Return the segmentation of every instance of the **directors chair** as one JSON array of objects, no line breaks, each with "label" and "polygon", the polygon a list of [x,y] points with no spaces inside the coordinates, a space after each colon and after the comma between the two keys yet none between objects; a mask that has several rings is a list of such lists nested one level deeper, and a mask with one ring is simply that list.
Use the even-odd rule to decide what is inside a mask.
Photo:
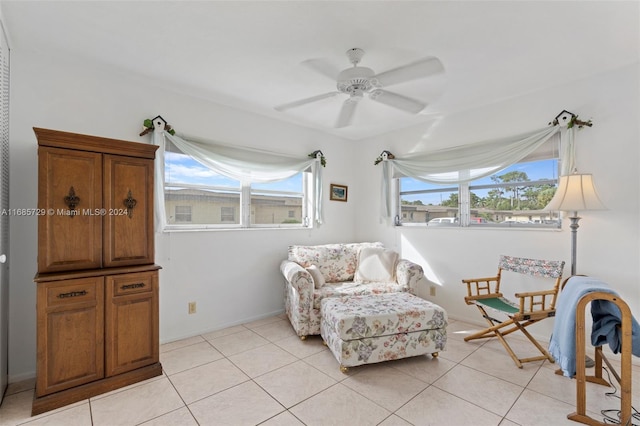
[{"label": "directors chair", "polygon": [[[518,367],[522,369],[522,363],[547,359],[554,363],[553,358],[536,340],[525,328],[529,326],[550,317],[555,316],[555,307],[565,262],[521,258],[501,255],[499,259],[498,271],[496,276],[490,277],[466,279],[461,280],[467,285],[467,295],[464,301],[469,305],[475,305],[489,324],[488,328],[464,338],[465,341],[486,338],[497,337],[505,348]],[[500,290],[502,271],[514,272],[532,277],[548,279],[553,282],[553,286],[546,290],[521,293],[516,293],[515,297],[519,299],[517,304],[504,297]],[[521,331],[536,347],[543,355],[529,358],[518,358],[507,342],[503,337],[517,330]],[[505,315],[508,319],[501,321],[494,318],[487,313],[487,308]]]}]

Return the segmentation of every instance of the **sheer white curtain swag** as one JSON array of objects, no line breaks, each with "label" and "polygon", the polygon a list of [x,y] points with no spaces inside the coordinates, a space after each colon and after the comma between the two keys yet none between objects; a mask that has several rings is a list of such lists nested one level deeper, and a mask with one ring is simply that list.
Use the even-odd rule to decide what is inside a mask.
[{"label": "sheer white curtain swag", "polygon": [[165,149],[165,142],[164,135],[165,131],[158,128],[152,132],[152,144],[159,146],[154,162],[154,168],[155,172],[154,181],[154,208],[155,230],[157,232],[162,232],[166,224],[166,218],[164,194],[164,183],[165,169],[164,165]]},{"label": "sheer white curtain swag", "polygon": [[429,152],[423,152],[402,158],[387,159],[383,161],[381,213],[383,218],[391,218],[391,202],[389,198],[391,181],[393,177],[404,176],[411,177],[422,181],[439,184],[458,184],[472,181],[495,173],[521,160],[536,150],[554,135],[560,131],[560,126],[551,126],[518,135],[496,139]]},{"label": "sheer white curtain swag", "polygon": [[267,183],[286,179],[310,168],[317,159],[306,157],[302,159],[282,155],[265,151],[234,147],[220,144],[189,141],[177,136],[166,133],[165,135],[179,150],[195,159],[206,167],[232,179],[257,183]]}]

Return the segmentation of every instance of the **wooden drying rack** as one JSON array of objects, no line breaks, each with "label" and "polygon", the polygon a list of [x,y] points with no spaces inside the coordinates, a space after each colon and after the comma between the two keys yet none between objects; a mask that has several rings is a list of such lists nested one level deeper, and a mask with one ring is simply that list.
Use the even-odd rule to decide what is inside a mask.
[{"label": "wooden drying rack", "polygon": [[[618,296],[614,294],[602,292],[593,292],[585,295],[579,300],[576,310],[576,364],[577,400],[576,412],[569,414],[567,418],[574,421],[593,426],[608,425],[595,419],[586,414],[586,381],[607,386],[611,386],[602,376],[603,360],[620,385],[621,396],[620,425],[632,425],[631,412],[632,384],[632,367],[631,363],[632,347],[632,315],[627,303]],[[585,349],[586,344],[585,335],[585,309],[587,304],[595,300],[608,300],[615,304],[620,310],[622,318],[621,330],[622,334],[621,365],[620,376],[614,369],[602,351],[602,346],[596,346],[595,351],[595,374],[591,376],[586,376]]]}]

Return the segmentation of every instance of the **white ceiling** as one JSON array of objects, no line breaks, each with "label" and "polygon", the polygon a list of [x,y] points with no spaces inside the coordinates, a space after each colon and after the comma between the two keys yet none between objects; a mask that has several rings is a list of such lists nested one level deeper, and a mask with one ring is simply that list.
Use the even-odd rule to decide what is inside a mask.
[{"label": "white ceiling", "polygon": [[[354,139],[364,138],[428,121],[433,117],[490,104],[640,61],[638,1],[357,1],[181,1],[165,2],[143,1],[0,1],[2,14],[13,50],[48,51],[94,61],[162,82],[176,90],[234,107]],[[388,89],[430,103],[423,112],[415,116],[366,99],[359,106],[352,126],[340,129],[333,127],[345,94],[284,112],[274,111],[273,106],[335,90],[335,82],[301,64],[310,58],[330,61],[337,70],[350,66],[344,51],[357,46],[367,51],[361,64],[380,72],[430,56],[439,57],[445,68],[445,74],[393,86]]]}]

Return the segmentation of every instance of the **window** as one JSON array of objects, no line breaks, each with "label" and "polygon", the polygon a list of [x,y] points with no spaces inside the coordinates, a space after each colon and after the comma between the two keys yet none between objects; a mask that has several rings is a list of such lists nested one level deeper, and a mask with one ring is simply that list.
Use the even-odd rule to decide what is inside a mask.
[{"label": "window", "polygon": [[299,173],[288,179],[276,182],[259,184],[234,180],[218,174],[172,147],[171,151],[165,152],[165,208],[169,229],[178,229],[182,227],[197,228],[297,227],[309,227],[312,221],[307,218],[310,208],[312,185],[309,172]]},{"label": "window", "polygon": [[557,227],[561,224],[557,212],[548,212],[543,210],[555,193],[558,179],[558,158],[553,158],[518,163],[490,176],[457,186],[432,184],[405,177],[397,179],[398,183],[400,221],[402,225],[453,226],[545,227]]},{"label": "window", "polygon": [[180,206],[176,205],[175,208],[175,221],[178,222],[191,222],[192,218],[192,206],[189,205],[185,206]]},{"label": "window", "polygon": [[301,173],[288,179],[273,183],[263,184],[255,184],[251,185],[251,205],[252,209],[251,224],[263,226],[266,225],[276,226],[285,225],[301,225],[303,222],[303,208],[304,204],[303,177]]},{"label": "window", "polygon": [[229,222],[234,223],[235,221],[235,207],[222,206],[220,207],[221,211],[221,222]]},{"label": "window", "polygon": [[427,183],[411,178],[400,178],[400,208],[402,220],[402,224],[422,224],[440,222],[433,219],[458,216],[458,188]]}]

